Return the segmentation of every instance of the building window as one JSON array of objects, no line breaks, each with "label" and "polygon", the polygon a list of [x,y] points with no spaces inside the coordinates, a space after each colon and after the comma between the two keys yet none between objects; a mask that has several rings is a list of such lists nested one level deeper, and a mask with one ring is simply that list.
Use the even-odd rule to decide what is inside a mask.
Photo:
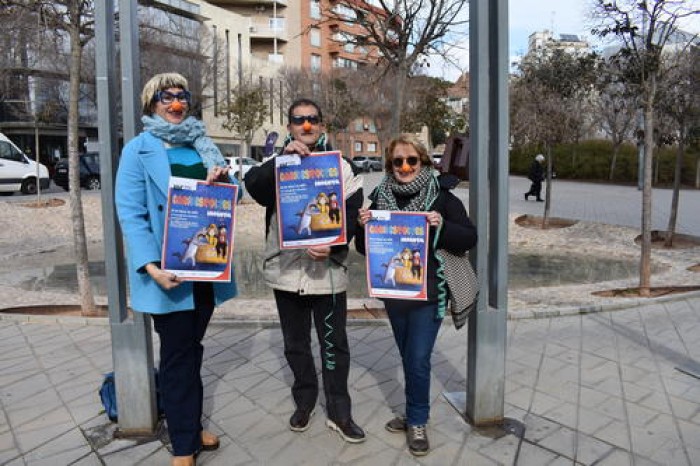
[{"label": "building window", "polygon": [[310,0],[310,17],[313,19],[320,20],[321,18],[321,13],[320,2],[317,0]]},{"label": "building window", "polygon": [[310,43],[312,46],[316,47],[320,47],[321,45],[321,35],[320,30],[316,28],[312,28],[309,33]]},{"label": "building window", "polygon": [[276,17],[272,17],[268,18],[269,22],[269,26],[270,30],[280,32],[284,30],[285,26],[285,18]]},{"label": "building window", "polygon": [[354,144],[354,150],[356,153],[361,152],[362,152],[362,142],[360,141],[356,141]]},{"label": "building window", "polygon": [[321,56],[316,54],[312,54],[311,57],[310,61],[310,65],[311,71],[317,73],[321,71]]},{"label": "building window", "polygon": [[374,142],[368,142],[367,145],[367,151],[373,153],[375,153],[377,150],[376,143]]}]

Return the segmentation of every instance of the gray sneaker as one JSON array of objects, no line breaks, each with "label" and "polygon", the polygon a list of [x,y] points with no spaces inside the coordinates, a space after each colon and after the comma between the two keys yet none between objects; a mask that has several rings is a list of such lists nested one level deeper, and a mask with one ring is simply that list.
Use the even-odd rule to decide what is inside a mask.
[{"label": "gray sneaker", "polygon": [[429,450],[429,443],[426,429],[426,425],[416,425],[418,426],[409,425],[406,434],[409,451],[415,456],[423,456],[428,454]]},{"label": "gray sneaker", "polygon": [[385,425],[385,429],[390,432],[395,433],[402,433],[406,431],[407,427],[406,418],[398,416],[388,421]]}]

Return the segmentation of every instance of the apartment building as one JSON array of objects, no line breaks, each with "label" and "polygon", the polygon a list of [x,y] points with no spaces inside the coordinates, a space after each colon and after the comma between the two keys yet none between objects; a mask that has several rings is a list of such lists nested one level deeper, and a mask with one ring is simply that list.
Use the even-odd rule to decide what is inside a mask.
[{"label": "apartment building", "polygon": [[[269,69],[272,64],[290,69],[296,68],[309,71],[313,74],[328,74],[341,69],[357,70],[377,61],[377,52],[362,45],[363,32],[360,27],[350,22],[356,12],[339,2],[328,0],[207,0],[211,4],[240,16],[249,29],[251,64],[252,69],[257,70],[260,66]],[[336,146],[349,156],[360,155],[381,155],[381,147],[374,122],[367,118],[358,118],[337,135]],[[365,3],[368,12],[379,12],[371,3]],[[295,96],[288,96],[288,103]]]},{"label": "apartment building", "polygon": [[528,54],[537,53],[543,51],[561,50],[571,55],[584,54],[591,51],[589,43],[585,40],[574,34],[560,34],[558,39],[551,30],[535,31],[528,38]]}]

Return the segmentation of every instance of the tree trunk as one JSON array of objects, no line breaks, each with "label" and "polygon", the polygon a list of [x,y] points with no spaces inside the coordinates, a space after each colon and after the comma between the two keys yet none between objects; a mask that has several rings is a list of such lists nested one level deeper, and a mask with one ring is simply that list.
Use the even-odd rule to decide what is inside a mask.
[{"label": "tree trunk", "polygon": [[87,316],[96,314],[96,308],[89,275],[87,245],[81,196],[78,137],[80,85],[82,50],[79,27],[80,10],[77,5],[71,5],[70,15],[72,23],[69,30],[70,44],[70,79],[68,125],[69,186],[69,200],[74,241],[74,252],[76,264],[79,297],[82,315]]},{"label": "tree trunk", "polygon": [[611,181],[612,181],[614,177],[614,173],[616,166],[617,159],[619,154],[619,150],[621,145],[622,144],[616,141],[613,144],[613,152],[610,166],[609,179]]},{"label": "tree trunk", "polygon": [[401,131],[401,119],[403,104],[404,89],[406,81],[407,71],[403,62],[402,61],[396,70],[397,74],[395,78],[394,97],[394,111],[392,115],[390,133],[391,138],[396,137]]},{"label": "tree trunk", "polygon": [[644,173],[642,195],[642,217],[641,221],[642,237],[640,267],[640,283],[639,288],[640,296],[645,297],[650,297],[651,257],[651,227],[652,199],[652,179],[653,157],[654,142],[653,135],[653,105],[656,89],[656,73],[652,72],[646,85],[646,91],[644,107]]},{"label": "tree trunk", "polygon": [[664,245],[667,249],[673,247],[673,238],[675,233],[679,200],[681,181],[681,176],[685,145],[685,132],[683,127],[681,127],[678,147],[676,157],[676,161],[674,173],[674,180],[671,207]]},{"label": "tree trunk", "polygon": [[546,187],[544,211],[543,221],[542,225],[543,229],[548,227],[551,207],[551,197],[552,175],[553,159],[552,161],[553,154],[552,145],[548,143],[545,143],[545,151],[547,159],[546,180]]}]

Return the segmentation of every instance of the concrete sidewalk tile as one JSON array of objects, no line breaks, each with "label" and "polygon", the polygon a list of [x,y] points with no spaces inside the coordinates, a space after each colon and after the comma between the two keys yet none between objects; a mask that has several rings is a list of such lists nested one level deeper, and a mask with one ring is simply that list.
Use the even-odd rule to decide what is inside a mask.
[{"label": "concrete sidewalk tile", "polygon": [[602,459],[607,457],[615,448],[614,446],[601,441],[591,436],[580,433],[577,434],[576,445],[576,461],[586,464],[595,464]]},{"label": "concrete sidewalk tile", "polygon": [[536,444],[550,450],[558,452],[561,455],[573,459],[576,451],[576,438],[577,434],[574,429],[566,427],[562,427],[556,430],[549,435],[538,442]]},{"label": "concrete sidewalk tile", "polygon": [[557,430],[561,428],[559,424],[543,417],[530,414],[528,414],[525,418],[524,422],[526,430],[525,431],[524,438],[531,442],[536,443],[549,436]]},{"label": "concrete sidewalk tile", "polygon": [[624,450],[629,451],[630,449],[630,435],[631,437],[630,429],[626,422],[622,422],[614,420],[593,434],[594,437],[603,441],[604,442],[614,445]]},{"label": "concrete sidewalk tile", "polygon": [[93,452],[77,460],[70,465],[72,466],[102,466],[103,464],[97,455]]},{"label": "concrete sidewalk tile", "polygon": [[553,421],[569,428],[576,428],[578,416],[578,406],[574,403],[565,402],[554,408],[546,412],[544,416]]},{"label": "concrete sidewalk tile", "polygon": [[562,401],[552,396],[547,393],[543,392],[538,389],[535,392],[531,409],[531,413],[538,415],[543,415],[548,411],[555,408],[560,405]]},{"label": "concrete sidewalk tile", "polygon": [[163,445],[160,441],[142,443],[119,441],[117,447],[112,449],[108,448],[98,450],[98,454],[106,466],[131,466],[139,464],[150,465],[168,465],[172,455]]},{"label": "concrete sidewalk tile", "polygon": [[[692,420],[696,415],[700,415],[700,405],[697,404],[684,399],[669,395],[669,399],[672,407],[673,412],[675,417],[686,420]],[[700,417],[697,418],[700,420]]]},{"label": "concrete sidewalk tile", "polygon": [[651,460],[664,465],[692,466],[686,450],[679,440],[671,440],[662,447],[656,450],[650,457]]},{"label": "concrete sidewalk tile", "polygon": [[615,396],[611,396],[594,408],[594,410],[615,419],[620,421],[627,422],[627,416],[625,410],[624,401],[620,398]]},{"label": "concrete sidewalk tile", "polygon": [[[546,449],[527,442],[522,442],[517,459],[517,465],[522,466],[536,466],[549,465],[559,458],[560,456]],[[571,460],[567,458],[568,464],[571,464]]]},{"label": "concrete sidewalk tile", "polygon": [[631,403],[627,402],[625,406],[627,412],[630,425],[635,426],[645,426],[652,422],[656,418],[662,414],[658,411],[650,409],[635,403]]},{"label": "concrete sidewalk tile", "polygon": [[24,454],[24,458],[27,464],[52,466],[58,464],[70,464],[82,457],[89,455],[91,449],[80,429],[75,428],[70,431],[46,443],[31,451]]},{"label": "concrete sidewalk tile", "polygon": [[607,416],[591,410],[589,409],[580,409],[578,413],[578,419],[577,428],[580,432],[591,436],[613,421],[613,419]]},{"label": "concrete sidewalk tile", "polygon": [[515,436],[511,435],[507,435],[494,440],[486,446],[478,450],[478,453],[489,458],[504,464],[513,464],[517,451],[518,446],[522,441]]},{"label": "concrete sidewalk tile", "polygon": [[616,448],[598,462],[597,461],[596,466],[633,466],[632,460],[632,456],[629,452]]}]

